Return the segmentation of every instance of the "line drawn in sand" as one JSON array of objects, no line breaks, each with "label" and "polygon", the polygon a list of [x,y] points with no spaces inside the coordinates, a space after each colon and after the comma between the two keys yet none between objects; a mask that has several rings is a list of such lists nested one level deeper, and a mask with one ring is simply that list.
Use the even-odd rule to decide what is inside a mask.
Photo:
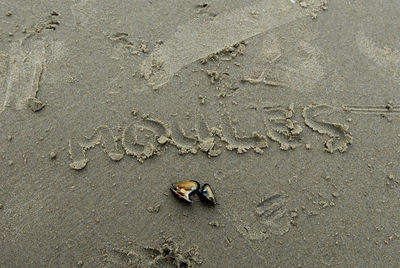
[{"label": "line drawn in sand", "polygon": [[260,76],[253,78],[250,77],[241,79],[241,82],[246,82],[250,84],[263,84],[268,86],[277,87],[287,87],[289,86],[284,83],[270,79],[267,78],[266,72],[264,69],[260,75]]},{"label": "line drawn in sand", "polygon": [[23,46],[23,40],[12,43],[9,55],[3,54],[0,56],[1,66],[1,74],[0,82],[3,82],[0,86],[5,87],[0,92],[0,114],[8,107],[14,107],[18,110],[28,107],[33,111],[39,111],[45,106],[41,101],[36,98],[40,87],[40,81],[45,70],[46,66],[45,49],[45,45],[43,41],[37,40],[28,43],[28,47]]},{"label": "line drawn in sand", "polygon": [[[325,73],[324,69],[320,62],[323,54],[321,50],[312,43],[312,34],[306,30],[298,29],[304,33],[302,37],[306,40],[299,40],[294,42],[295,46],[279,39],[276,35],[272,34],[265,35],[260,37],[263,41],[262,47],[257,49],[257,57],[250,57],[253,62],[251,69],[254,74],[248,74],[240,79],[240,82],[252,85],[261,85],[278,88],[292,89],[300,91],[310,91],[315,89],[315,85],[324,77]],[[252,45],[248,45],[249,49]],[[298,85],[302,85],[300,89]]]},{"label": "line drawn in sand", "polygon": [[385,105],[347,105],[342,108],[346,111],[353,112],[351,113],[366,114],[400,114],[400,106],[396,106],[392,105],[389,101],[389,103]]},{"label": "line drawn in sand", "polygon": [[[299,8],[286,1],[261,0],[258,4],[235,9],[230,12],[219,14],[212,20],[195,19],[178,27],[174,35],[142,62],[141,67],[142,75],[154,89],[158,89],[163,85],[168,82],[170,78],[185,66],[195,61],[222,50],[227,47],[254,36],[306,16],[306,13]],[[257,18],[250,15],[256,10],[258,13]]]}]

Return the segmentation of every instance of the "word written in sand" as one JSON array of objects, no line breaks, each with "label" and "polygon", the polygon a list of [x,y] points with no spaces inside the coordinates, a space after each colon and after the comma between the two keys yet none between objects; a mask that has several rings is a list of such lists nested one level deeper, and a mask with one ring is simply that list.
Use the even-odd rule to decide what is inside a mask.
[{"label": "word written in sand", "polygon": [[[185,130],[175,121],[171,125],[160,120],[144,116],[135,119],[135,122],[124,127],[117,136],[110,127],[104,125],[98,126],[90,137],[72,137],[69,142],[69,151],[71,159],[70,168],[78,170],[83,169],[88,162],[86,152],[97,145],[101,145],[104,151],[112,160],[117,161],[121,160],[125,154],[135,157],[139,162],[160,154],[162,149],[172,145],[177,148],[180,154],[190,153],[195,154],[199,151],[206,153],[210,157],[218,157],[224,149],[242,154],[252,150],[257,153],[262,154],[267,147],[270,140],[278,143],[281,150],[295,149],[303,144],[301,139],[304,134],[303,127],[308,127],[313,131],[327,137],[324,143],[325,150],[330,153],[337,151],[343,153],[353,141],[347,125],[328,119],[332,113],[338,111],[343,113],[343,108],[338,108],[326,105],[310,105],[302,108],[302,116],[305,124],[301,124],[292,118],[294,114],[294,105],[292,104],[287,107],[278,106],[272,107],[263,107],[263,132],[255,131],[250,135],[240,135],[232,122],[230,114],[226,113],[221,115],[219,123],[214,126],[209,126],[204,115],[189,132]],[[305,143],[305,148],[310,149],[309,145]]]}]

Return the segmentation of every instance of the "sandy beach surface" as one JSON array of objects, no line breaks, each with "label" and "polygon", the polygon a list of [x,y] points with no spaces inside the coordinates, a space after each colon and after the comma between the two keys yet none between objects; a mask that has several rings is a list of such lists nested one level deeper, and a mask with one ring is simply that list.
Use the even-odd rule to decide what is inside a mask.
[{"label": "sandy beach surface", "polygon": [[[398,0],[217,0],[213,1],[141,0],[79,0],[57,1],[0,0],[0,267],[400,267],[400,4]],[[178,200],[170,191],[171,184],[182,180],[193,180],[210,185],[219,204],[210,207],[193,194],[191,205]]]}]

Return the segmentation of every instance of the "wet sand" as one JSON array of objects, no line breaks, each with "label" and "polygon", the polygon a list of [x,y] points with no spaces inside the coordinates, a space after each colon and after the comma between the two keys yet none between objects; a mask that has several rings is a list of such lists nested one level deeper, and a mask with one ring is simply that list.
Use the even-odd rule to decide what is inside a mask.
[{"label": "wet sand", "polygon": [[[82,0],[33,3],[0,0],[0,267],[346,267],[398,267],[400,244],[399,208],[400,178],[400,100],[398,90],[400,86],[400,9],[397,1],[258,0],[254,1],[102,1]],[[208,207],[194,195],[192,204],[186,204],[175,198],[169,189],[172,183],[184,180],[194,180],[212,185],[219,205]]]}]

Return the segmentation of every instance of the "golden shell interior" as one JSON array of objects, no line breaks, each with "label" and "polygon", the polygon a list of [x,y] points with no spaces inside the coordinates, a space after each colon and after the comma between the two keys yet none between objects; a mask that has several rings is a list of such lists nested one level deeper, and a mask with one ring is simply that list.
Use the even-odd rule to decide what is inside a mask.
[{"label": "golden shell interior", "polygon": [[171,191],[179,198],[191,203],[190,195],[199,189],[199,183],[195,181],[181,181],[183,182],[179,182],[172,184]]}]

